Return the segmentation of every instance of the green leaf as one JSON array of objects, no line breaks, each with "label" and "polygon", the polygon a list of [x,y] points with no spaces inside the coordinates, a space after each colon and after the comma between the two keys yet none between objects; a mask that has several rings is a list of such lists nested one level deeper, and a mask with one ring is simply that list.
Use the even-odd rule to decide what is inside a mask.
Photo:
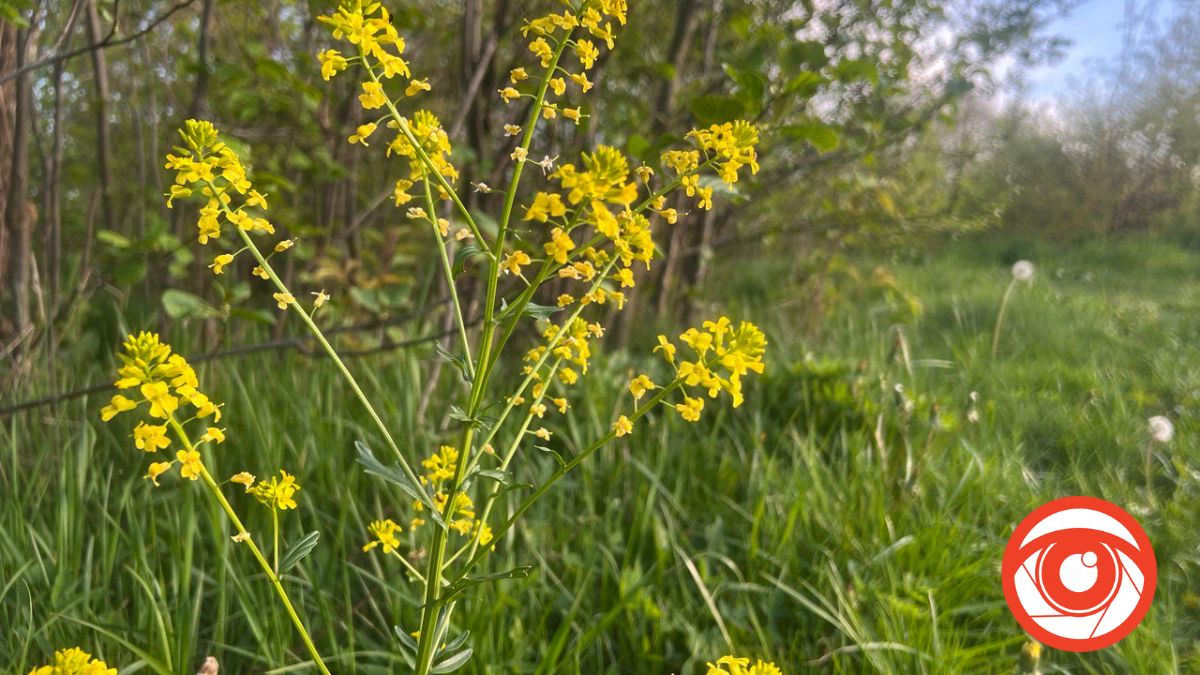
[{"label": "green leaf", "polygon": [[802,124],[788,125],[780,128],[779,132],[788,138],[799,140],[805,140],[812,144],[820,153],[828,152],[837,148],[841,142],[838,132],[832,127],[819,122],[811,122]]},{"label": "green leaf", "polygon": [[430,672],[434,674],[450,673],[465,665],[473,653],[473,648],[468,648],[450,656],[431,667]]},{"label": "green leaf", "polygon": [[553,456],[560,468],[560,469],[565,467],[567,463],[558,452],[550,448],[543,446],[533,446],[538,450]]},{"label": "green leaf", "polygon": [[874,85],[878,85],[879,79],[877,64],[872,60],[864,58],[842,60],[835,65],[833,71],[840,81],[849,82],[860,80],[868,81]]},{"label": "green leaf", "polygon": [[817,73],[809,71],[802,71],[790,78],[784,87],[784,93],[798,96],[804,98],[811,98],[827,80]]},{"label": "green leaf", "polygon": [[717,124],[731,121],[744,114],[745,106],[740,100],[729,96],[709,95],[702,95],[692,100],[690,107],[691,112],[699,124],[704,125]]},{"label": "green leaf", "polygon": [[427,493],[422,488],[411,481],[403,470],[397,465],[388,466],[379,461],[368,446],[361,441],[354,441],[358,455],[356,461],[363,466],[366,473],[379,477],[395,485],[411,497],[423,503],[428,511],[430,518],[442,528],[446,528],[444,521]]},{"label": "green leaf", "polygon": [[287,550],[280,562],[280,568],[279,573],[281,574],[286,572],[295,566],[304,558],[309,555],[316,546],[320,536],[320,531],[311,531]]},{"label": "green leaf", "polygon": [[452,364],[458,369],[464,381],[471,383],[471,377],[468,370],[466,361],[463,355],[449,352],[442,346],[440,342],[434,342],[435,350],[439,358]]},{"label": "green leaf", "polygon": [[114,248],[123,249],[127,249],[133,246],[132,240],[126,236],[110,230],[102,229],[95,234],[98,241]]},{"label": "green leaf", "polygon": [[476,256],[483,255],[483,251],[476,243],[471,243],[463,246],[455,251],[452,267],[455,275],[463,272],[470,259]]},{"label": "green leaf", "polygon": [[201,298],[191,293],[176,289],[169,289],[163,293],[162,302],[164,309],[169,316],[176,319],[183,318],[214,318],[222,316],[221,312]]},{"label": "green leaf", "polygon": [[464,577],[451,584],[437,602],[443,604],[450,602],[472,588],[484,584],[502,580],[526,578],[535,567],[531,565],[519,566],[506,571],[477,576],[470,576]]}]

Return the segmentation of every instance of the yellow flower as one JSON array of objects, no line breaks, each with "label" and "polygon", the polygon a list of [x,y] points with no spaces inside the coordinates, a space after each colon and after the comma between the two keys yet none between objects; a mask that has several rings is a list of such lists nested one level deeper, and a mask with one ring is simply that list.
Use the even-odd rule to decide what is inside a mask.
[{"label": "yellow flower", "polygon": [[276,244],[274,248],[274,252],[279,253],[285,252],[291,248],[295,245],[295,239],[286,239],[280,241]]},{"label": "yellow flower", "polygon": [[260,278],[264,280],[269,280],[270,276],[265,269],[261,266],[255,266],[252,270],[252,275]]},{"label": "yellow flower", "polygon": [[565,80],[561,77],[549,79],[548,85],[556,96],[561,96],[565,93],[566,87]]},{"label": "yellow flower", "polygon": [[557,306],[561,308],[569,305],[574,302],[575,298],[569,294],[564,293],[559,295],[556,301]]},{"label": "yellow flower", "polygon": [[627,267],[619,269],[615,277],[616,280],[619,281],[621,288],[634,287],[635,285],[633,270]]},{"label": "yellow flower", "polygon": [[523,67],[519,67],[512,70],[509,75],[510,82],[515,84],[528,78],[528,75],[526,71]]},{"label": "yellow flower", "polygon": [[498,92],[505,103],[508,103],[520,97],[520,92],[516,89],[512,87],[505,87],[505,88],[498,90]]},{"label": "yellow flower", "polygon": [[117,671],[115,668],[109,668],[104,662],[97,659],[92,659],[91,654],[85,652],[78,648],[71,648],[55,651],[54,664],[35,668],[28,675],[116,675]]},{"label": "yellow flower", "polygon": [[704,406],[704,400],[701,398],[685,397],[684,402],[674,406],[684,420],[691,422],[699,421],[701,412]]},{"label": "yellow flower", "polygon": [[323,290],[319,292],[313,292],[314,300],[313,305],[315,309],[323,306],[330,299],[330,295]]},{"label": "yellow flower", "polygon": [[520,125],[510,124],[505,124],[504,127],[505,135],[510,137],[515,136],[520,133],[521,129]]},{"label": "yellow flower", "polygon": [[248,472],[243,471],[233,475],[230,479],[230,481],[237,484],[243,485],[248,492],[255,481],[255,476]]},{"label": "yellow flower", "polygon": [[707,675],[782,675],[782,671],[772,663],[758,660],[751,667],[749,658],[737,657],[730,655],[719,658],[716,663],[707,663]]},{"label": "yellow flower", "polygon": [[574,122],[575,124],[579,124],[581,117],[581,112],[580,108],[564,108],[562,111],[563,117]]},{"label": "yellow flower", "polygon": [[537,403],[530,407],[530,411],[531,415],[536,415],[540,419],[543,417],[547,409],[546,405],[541,403]]},{"label": "yellow flower", "polygon": [[576,41],[575,52],[576,56],[585,70],[590,70],[594,64],[599,55],[599,50],[591,40],[583,39]]},{"label": "yellow flower", "polygon": [[454,477],[458,459],[458,450],[452,446],[443,445],[434,454],[423,460],[422,465],[427,471],[425,479],[434,484],[441,483]]},{"label": "yellow flower", "polygon": [[346,69],[348,65],[347,61],[337,50],[329,49],[318,53],[318,59],[321,66],[321,75],[324,80],[328,81],[339,72]]},{"label": "yellow flower", "polygon": [[502,272],[505,274],[521,275],[521,268],[531,263],[531,259],[528,254],[523,251],[517,250],[507,255],[501,263]]},{"label": "yellow flower", "polygon": [[544,441],[549,440],[552,436],[552,432],[551,432],[543,427],[541,427],[533,432],[536,437]]},{"label": "yellow flower", "polygon": [[542,67],[548,67],[554,57],[554,50],[545,39],[539,37],[529,44],[529,51],[539,58]]},{"label": "yellow flower", "polygon": [[205,433],[200,437],[200,442],[211,442],[219,444],[224,442],[226,437],[225,438],[224,430],[216,427],[208,427]]},{"label": "yellow flower", "polygon": [[181,463],[180,476],[192,480],[197,480],[203,472],[203,467],[200,452],[192,450],[179,450],[176,454],[176,458]]},{"label": "yellow flower", "polygon": [[139,422],[133,433],[136,447],[147,452],[156,452],[157,450],[166,448],[170,443],[166,435],[167,429],[165,425],[148,425],[143,422]]},{"label": "yellow flower", "polygon": [[401,531],[401,526],[390,519],[372,521],[367,529],[374,538],[361,548],[364,552],[369,551],[377,546],[381,546],[385,554],[391,553],[399,548],[400,542],[396,533]]},{"label": "yellow flower", "polygon": [[161,462],[154,462],[149,465],[148,472],[144,477],[151,480],[155,486],[159,486],[158,477],[167,471],[172,467],[173,462],[163,461]]},{"label": "yellow flower", "polygon": [[289,293],[277,292],[272,295],[279,309],[286,310],[290,304],[295,302],[294,296]]},{"label": "yellow flower", "polygon": [[409,97],[415,96],[422,91],[429,91],[432,89],[427,77],[422,79],[410,81],[405,91],[405,95]]},{"label": "yellow flower", "polygon": [[665,360],[669,363],[674,363],[676,351],[675,345],[669,341],[665,335],[658,335],[658,346],[653,349],[653,352],[657,352],[662,351]]},{"label": "yellow flower", "polygon": [[625,415],[621,415],[612,426],[616,437],[622,437],[632,432],[633,428],[632,422]]},{"label": "yellow flower", "polygon": [[534,220],[545,223],[551,217],[557,218],[563,216],[566,212],[566,207],[562,200],[560,195],[543,192],[538,192],[535,196],[533,203],[527,208],[523,217],[524,221]]},{"label": "yellow flower", "polygon": [[377,127],[377,123],[368,123],[363,125],[358,126],[355,133],[348,137],[348,142],[351,144],[360,143],[365,146],[370,145],[365,141],[373,134]]},{"label": "yellow flower", "polygon": [[178,398],[170,394],[167,383],[162,382],[150,382],[141,386],[140,391],[147,401],[151,404],[149,412],[150,416],[166,420],[178,407],[179,403]]},{"label": "yellow flower", "polygon": [[555,262],[561,264],[566,262],[568,253],[576,247],[568,234],[566,234],[562,228],[555,227],[551,233],[551,241],[544,245],[545,252],[553,258]]},{"label": "yellow flower", "polygon": [[383,91],[381,83],[372,81],[362,82],[362,92],[359,96],[360,102],[364,109],[376,109],[382,107],[387,104],[388,100]]},{"label": "yellow flower", "polygon": [[268,481],[260,481],[245,491],[254,496],[259,502],[274,509],[282,510],[295,509],[297,504],[294,498],[295,493],[300,489],[292,475],[281,469],[278,477],[273,477]]},{"label": "yellow flower", "polygon": [[560,413],[565,414],[569,407],[568,399],[562,398],[553,398],[552,401],[558,409]]},{"label": "yellow flower", "polygon": [[233,262],[234,258],[233,254],[220,254],[214,258],[213,263],[209,265],[215,275],[219,275],[223,274],[223,268]]},{"label": "yellow flower", "polygon": [[640,374],[630,382],[629,389],[635,400],[642,398],[648,391],[658,387],[646,374]]},{"label": "yellow flower", "polygon": [[268,210],[268,206],[265,195],[254,189],[251,189],[245,202],[245,206],[253,208],[260,208],[263,210]]},{"label": "yellow flower", "polygon": [[122,395],[118,394],[113,396],[109,404],[105,406],[101,410],[101,417],[102,421],[107,422],[114,418],[119,413],[137,408],[137,403]]},{"label": "yellow flower", "polygon": [[592,88],[592,84],[587,77],[586,73],[582,73],[570,75],[570,79],[581,88],[581,92],[586,93]]}]

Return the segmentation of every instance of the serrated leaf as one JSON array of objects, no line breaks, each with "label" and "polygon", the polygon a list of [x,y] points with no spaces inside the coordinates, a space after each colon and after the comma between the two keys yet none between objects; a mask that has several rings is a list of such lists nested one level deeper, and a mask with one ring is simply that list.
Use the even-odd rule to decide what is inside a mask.
[{"label": "serrated leaf", "polygon": [[309,555],[316,546],[319,540],[320,535],[319,531],[312,531],[290,547],[281,559],[279,573],[281,574],[286,572],[296,565],[304,558]]},{"label": "serrated leaf", "polygon": [[363,466],[366,473],[379,477],[395,485],[414,499],[423,503],[428,511],[429,517],[442,528],[447,528],[441,515],[426,492],[418,486],[413,484],[406,474],[396,465],[388,466],[379,461],[374,455],[371,449],[362,442],[356,440],[355,444],[358,455],[356,461]]},{"label": "serrated leaf", "polygon": [[472,647],[452,655],[431,667],[430,672],[434,674],[450,673],[465,665],[473,653]]}]

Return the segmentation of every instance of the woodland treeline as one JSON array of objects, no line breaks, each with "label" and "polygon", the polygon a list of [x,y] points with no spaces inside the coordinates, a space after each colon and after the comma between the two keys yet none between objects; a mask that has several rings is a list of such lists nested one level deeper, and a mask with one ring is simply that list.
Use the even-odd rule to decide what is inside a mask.
[{"label": "woodland treeline", "polygon": [[[1017,103],[1003,110],[988,102],[1010,74],[1053,57],[1061,43],[1043,27],[1070,4],[1038,0],[834,0],[827,2],[768,0],[633,0],[620,47],[597,64],[588,118],[576,129],[555,126],[554,147],[575,148],[627,137],[622,150],[652,165],[677,130],[743,116],[763,126],[762,171],[714,211],[685,211],[664,242],[666,257],[642,280],[646,288],[615,334],[621,340],[643,319],[671,320],[691,314],[715,260],[767,251],[792,253],[798,282],[816,279],[849,250],[914,247],[934,236],[1004,224],[1091,232],[1136,227],[1196,208],[1197,159],[1200,148],[1195,10],[1181,9],[1173,24],[1126,48],[1117,85],[1082,94],[1049,119]],[[351,80],[322,81],[314,54],[330,45],[314,19],[337,4],[331,0],[0,0],[0,370],[67,347],[84,360],[106,352],[126,326],[192,321],[202,350],[219,347],[231,313],[253,318],[283,338],[276,314],[238,301],[267,291],[252,284],[246,268],[215,278],[196,255],[194,211],[164,205],[170,179],[162,164],[183,119],[212,119],[252,167],[256,185],[271,195],[271,218],[299,242],[284,271],[291,286],[334,294],[327,321],[345,326],[388,326],[417,317],[407,328],[373,332],[366,348],[450,329],[428,234],[390,203],[397,164],[347,144],[346,131],[365,121]],[[455,162],[470,182],[500,185],[513,143],[502,126],[526,111],[504,106],[496,93],[520,59],[511,36],[536,8],[510,0],[386,2],[407,43],[414,68],[437,83],[426,104],[441,114],[455,146]],[[485,228],[499,204],[497,195],[470,189],[468,205]],[[479,279],[470,277],[459,290],[470,309]],[[470,269],[469,247],[460,246],[456,264]],[[821,305],[819,284],[809,285],[813,308]]]}]

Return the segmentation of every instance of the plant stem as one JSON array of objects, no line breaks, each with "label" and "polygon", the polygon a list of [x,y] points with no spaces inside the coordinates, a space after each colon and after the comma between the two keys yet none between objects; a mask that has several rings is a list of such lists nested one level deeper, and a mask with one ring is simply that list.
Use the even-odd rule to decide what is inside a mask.
[{"label": "plant stem", "polygon": [[451,297],[463,347],[463,352],[469,377],[474,378],[475,371],[472,359],[470,344],[465,327],[465,318],[462,311],[457,291],[455,279],[447,250],[438,225],[429,181],[427,176],[423,182],[429,218],[432,228],[433,235],[437,243],[444,273]]},{"label": "plant stem", "polygon": [[[271,583],[316,665],[323,675],[331,675],[282,584],[279,578],[255,542],[205,466],[201,462],[201,475],[209,491],[223,509],[245,544],[249,547],[259,565]],[[195,451],[194,446],[180,423],[172,416],[169,421],[178,438],[187,450]]]},{"label": "plant stem", "polygon": [[[422,484],[403,455],[394,439],[353,375],[307,311],[293,297],[291,307],[300,317],[335,365],[369,415],[391,450],[402,470],[415,487]],[[291,295],[289,290],[270,265],[248,233],[240,228],[236,228],[251,253],[279,291]],[[425,491],[420,491],[423,504],[432,510],[436,508]],[[222,206],[228,213],[228,206]],[[210,185],[214,191],[216,187]]]}]

